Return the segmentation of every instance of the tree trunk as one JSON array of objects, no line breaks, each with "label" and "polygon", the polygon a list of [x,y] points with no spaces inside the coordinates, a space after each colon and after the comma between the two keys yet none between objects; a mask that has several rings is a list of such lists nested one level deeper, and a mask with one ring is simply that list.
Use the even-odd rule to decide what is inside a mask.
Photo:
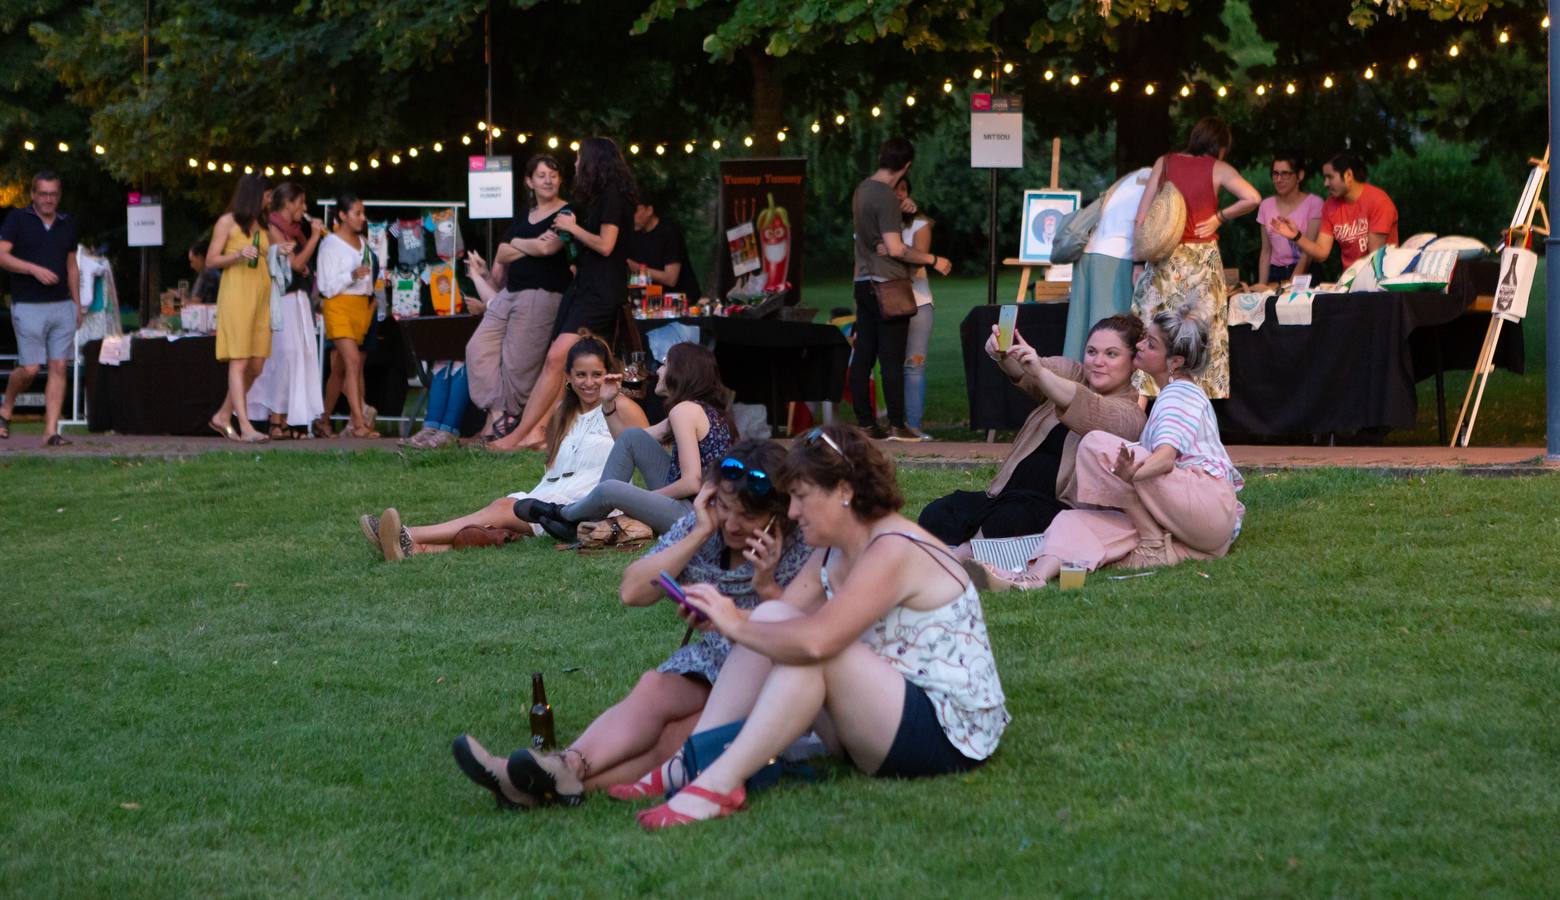
[{"label": "tree trunk", "polygon": [[783,94],[774,59],[758,48],[749,47],[744,50],[753,79],[753,98],[752,121],[754,145],[752,149],[755,155],[770,156],[779,154],[781,143],[776,136],[783,126],[782,111]]},{"label": "tree trunk", "polygon": [[[1155,18],[1152,25],[1134,22],[1123,24],[1115,69],[1120,73],[1123,83],[1121,91],[1115,95],[1116,137],[1115,161],[1118,174],[1152,164],[1156,158],[1171,149],[1175,136],[1171,134],[1170,102],[1180,85],[1178,50],[1181,46],[1186,19],[1180,15]],[[1152,82],[1156,88],[1152,95],[1145,93],[1144,85]]]}]

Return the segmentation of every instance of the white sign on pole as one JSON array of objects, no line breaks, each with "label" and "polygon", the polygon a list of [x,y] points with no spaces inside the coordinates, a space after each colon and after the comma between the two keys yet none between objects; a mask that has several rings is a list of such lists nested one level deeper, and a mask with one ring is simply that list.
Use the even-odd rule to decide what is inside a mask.
[{"label": "white sign on pole", "polygon": [[971,105],[971,168],[1023,168],[1023,120],[1020,97],[974,93]]},{"label": "white sign on pole", "polygon": [[1523,248],[1507,248],[1502,254],[1498,280],[1492,308],[1493,314],[1512,322],[1518,322],[1525,316],[1537,266],[1538,258],[1534,252]]},{"label": "white sign on pole", "polygon": [[159,247],[163,245],[163,217],[160,199],[155,196],[137,193],[130,193],[127,200],[127,247]]},{"label": "white sign on pole", "polygon": [[468,214],[471,219],[507,219],[514,217],[514,200],[512,156],[470,156],[468,170]]}]

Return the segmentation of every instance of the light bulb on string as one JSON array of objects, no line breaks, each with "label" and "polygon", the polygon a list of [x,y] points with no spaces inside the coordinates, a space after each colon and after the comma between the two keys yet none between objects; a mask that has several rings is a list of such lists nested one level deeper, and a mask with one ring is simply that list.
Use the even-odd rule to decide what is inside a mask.
[{"label": "light bulb on string", "polygon": [[57,145],[60,152],[64,153],[69,152],[70,148],[67,142],[61,141]]},{"label": "light bulb on string", "polygon": [[951,81],[945,81],[943,84],[942,89],[944,93],[951,93],[953,90],[953,85]]},{"label": "light bulb on string", "polygon": [[[190,168],[198,168],[199,164],[197,160],[192,157],[187,160],[188,164]],[[32,149],[31,142],[27,142],[26,149]]]},{"label": "light bulb on string", "polygon": [[1109,84],[1109,88],[1110,92],[1114,93],[1119,92],[1121,86],[1120,82],[1116,80],[1112,80]]},{"label": "light bulb on string", "polygon": [[1285,93],[1292,96],[1296,93],[1297,89],[1295,82],[1289,82],[1285,88]]},{"label": "light bulb on string", "polygon": [[270,166],[266,166],[263,171],[267,177],[272,177],[275,173],[274,168]]},{"label": "light bulb on string", "polygon": [[495,126],[490,129],[490,134],[492,138],[496,140],[496,139],[500,138],[502,133],[501,129]]},{"label": "light bulb on string", "polygon": [[348,167],[350,171],[355,172],[359,170],[359,164],[355,161],[349,161]]},{"label": "light bulb on string", "polygon": [[35,145],[33,141],[29,140],[24,140],[23,145],[25,150],[29,152],[35,150]]},{"label": "light bulb on string", "polygon": [[408,156],[412,158],[416,158],[419,154],[418,148],[414,147],[407,151]]},{"label": "light bulb on string", "polygon": [[94,146],[94,153],[98,155],[104,155],[106,151],[103,145],[99,144]]},{"label": "light bulb on string", "polygon": [[570,142],[569,149],[573,152],[578,152],[581,146],[579,141],[575,140]]},{"label": "light bulb on string", "polygon": [[629,146],[629,150],[632,155],[637,155],[640,151],[640,146],[636,143],[631,143]]},{"label": "light bulb on string", "polygon": [[1010,62],[1004,64],[1002,68],[1003,73],[1011,75],[1014,70],[1014,65]]},{"label": "light bulb on string", "polygon": [[283,177],[290,176],[291,172],[291,168],[288,166],[283,166],[281,169],[281,173]]},{"label": "light bulb on string", "polygon": [[910,107],[914,107],[916,103],[916,99],[914,95],[908,95],[905,100],[906,106]]},{"label": "light bulb on string", "polygon": [[695,145],[691,142],[687,142],[684,146],[685,153],[690,155],[694,153],[695,149]]},{"label": "light bulb on string", "polygon": [[441,153],[443,149],[442,142],[436,142],[432,145],[433,149],[436,153]]},{"label": "light bulb on string", "polygon": [[378,158],[372,158],[368,161],[371,168],[376,169],[380,167],[380,163]]},{"label": "light bulb on string", "polygon": [[1499,44],[1504,45],[1510,42],[1509,34],[1506,30],[1502,30],[1499,34],[1497,40]]},{"label": "light bulb on string", "polygon": [[1460,48],[1458,44],[1454,44],[1449,47],[1447,52],[1449,57],[1456,58],[1460,55]]},{"label": "light bulb on string", "polygon": [[657,144],[655,148],[655,152],[657,156],[663,156],[665,153],[665,149],[666,149],[664,144]]},{"label": "light bulb on string", "polygon": [[559,139],[555,136],[550,136],[547,141],[548,149],[556,149],[559,145]]},{"label": "light bulb on string", "polygon": [[312,175],[312,170],[311,166],[307,165],[302,166],[300,170],[303,176],[308,176]]},{"label": "light bulb on string", "polygon": [[1416,56],[1411,56],[1407,63],[1407,68],[1411,71],[1417,70],[1419,66]]},{"label": "light bulb on string", "polygon": [[745,136],[743,140],[744,147],[752,147],[753,143],[753,138],[750,136]]},{"label": "light bulb on string", "polygon": [[215,172],[217,168],[217,164],[213,161],[207,161],[206,165],[207,171]]},{"label": "light bulb on string", "polygon": [[712,149],[716,150],[720,150],[722,146],[722,142],[718,139],[713,139],[711,142]]},{"label": "light bulb on string", "polygon": [[1330,75],[1326,75],[1322,83],[1322,87],[1325,89],[1331,89],[1334,85],[1334,80]]},{"label": "light bulb on string", "polygon": [[486,130],[488,126],[485,121],[479,121],[476,126],[477,130],[481,131]]},{"label": "light bulb on string", "polygon": [[517,139],[518,143],[523,144],[527,143],[528,139],[527,135],[524,133],[517,133]]},{"label": "light bulb on string", "polygon": [[784,142],[787,138],[787,134],[783,131],[776,132],[776,140],[779,142]]},{"label": "light bulb on string", "polygon": [[834,119],[836,126],[844,125],[847,117],[843,114],[837,114]]},{"label": "light bulb on string", "polygon": [[1260,97],[1265,95],[1266,91],[1266,85],[1258,84],[1255,89],[1256,95]]},{"label": "light bulb on string", "polygon": [[390,159],[391,163],[395,165],[399,165],[401,161],[401,156],[397,153],[392,153]]},{"label": "light bulb on string", "polygon": [[815,134],[819,133],[821,130],[821,123],[815,120],[812,123],[810,127],[810,131]]},{"label": "light bulb on string", "polygon": [[469,146],[471,143],[471,139],[469,135],[462,135],[461,140],[462,144]]},{"label": "light bulb on string", "polygon": [[1223,98],[1227,96],[1228,91],[1226,86],[1220,85],[1218,88],[1216,93],[1219,98]]},{"label": "light bulb on string", "polygon": [[1048,68],[1049,69],[1044,70],[1043,75],[1044,80],[1048,82],[1054,80],[1055,74],[1053,70]]},{"label": "light bulb on string", "polygon": [[981,80],[983,78],[984,74],[983,70],[977,66],[973,71],[972,74],[973,79],[977,80]]},{"label": "light bulb on string", "polygon": [[222,163],[222,170],[224,174],[231,174],[233,170],[232,164],[228,163]]},{"label": "light bulb on string", "polygon": [[1081,82],[1081,78],[1078,74],[1074,74],[1070,77],[1069,81],[1072,86],[1077,87]]},{"label": "light bulb on string", "polygon": [[324,174],[329,175],[333,175],[335,171],[333,165],[327,163],[323,168]]},{"label": "light bulb on string", "polygon": [[1155,92],[1155,86],[1151,83],[1144,86],[1144,92],[1146,96],[1152,96]]},{"label": "light bulb on string", "polygon": [[879,117],[882,111],[879,106],[874,105],[870,110],[870,114],[874,117]]},{"label": "light bulb on string", "polygon": [[1550,26],[1550,17],[1546,14],[1541,21],[1541,28],[1547,30]]},{"label": "light bulb on string", "polygon": [[1373,66],[1370,66],[1364,71],[1363,76],[1366,80],[1371,80],[1374,78],[1375,74]]},{"label": "light bulb on string", "polygon": [[247,175],[253,174],[254,170],[252,166],[246,164],[243,169],[243,173]]},{"label": "light bulb on string", "polygon": [[1191,87],[1188,85],[1183,85],[1179,92],[1181,97],[1185,98],[1190,96],[1191,92]]}]

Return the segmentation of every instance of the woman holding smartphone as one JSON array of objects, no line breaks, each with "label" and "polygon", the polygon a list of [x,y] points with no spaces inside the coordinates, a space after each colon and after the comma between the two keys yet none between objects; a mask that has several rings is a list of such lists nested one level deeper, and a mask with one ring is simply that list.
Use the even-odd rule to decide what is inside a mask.
[{"label": "woman holding smartphone", "polygon": [[576,159],[575,185],[571,207],[557,212],[551,229],[578,246],[575,277],[564,294],[552,330],[546,360],[530,394],[524,414],[511,434],[486,446],[497,450],[538,449],[546,442],[540,427],[561,389],[560,366],[580,327],[611,336],[620,310],[627,298],[627,260],[626,237],[632,230],[638,188],[616,144],[603,136],[584,139]]},{"label": "woman holding smartphone", "polygon": [[[478,784],[494,793],[500,807],[530,807],[539,803],[577,805],[586,791],[607,788],[615,799],[634,799],[660,795],[666,787],[661,766],[687,738],[732,648],[721,634],[706,631],[700,640],[686,644],[654,670],[643,674],[629,695],[603,713],[562,752],[541,755],[522,748],[507,759],[490,754],[473,738],[462,735],[452,746],[459,767]],[[650,552],[626,568],[619,592],[624,604],[644,608],[667,598],[657,582],[662,572],[672,575],[678,585],[711,584],[745,610],[778,596],[802,574],[811,552],[786,516],[790,498],[775,485],[772,474],[784,460],[784,449],[772,441],[752,439],[738,443],[706,476],[692,512],[676,523]]]}]

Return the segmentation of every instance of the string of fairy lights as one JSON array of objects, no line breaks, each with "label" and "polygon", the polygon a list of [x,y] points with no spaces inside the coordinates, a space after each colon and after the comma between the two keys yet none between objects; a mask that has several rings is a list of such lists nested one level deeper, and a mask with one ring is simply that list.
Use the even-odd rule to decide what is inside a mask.
[{"label": "string of fairy lights", "polygon": [[[1327,92],[1339,87],[1350,77],[1369,84],[1392,76],[1407,77],[1419,74],[1440,60],[1455,62],[1465,54],[1462,44],[1454,42],[1437,52],[1412,54],[1406,59],[1387,62],[1372,61],[1357,70],[1314,73],[1290,78],[1258,81],[1244,86],[1198,78],[1170,84],[1154,81],[1131,82],[1127,78],[1087,74],[1044,66],[1040,80],[1061,90],[1099,90],[1112,95],[1136,90],[1147,96],[1170,90],[1173,103],[1206,93],[1221,101],[1244,91],[1260,99],[1291,97],[1308,90]],[[399,166],[432,155],[486,152],[490,138],[494,154],[514,149],[558,151],[565,146],[572,152],[579,151],[580,139],[507,127],[495,122],[477,121],[474,132],[397,149],[376,151],[345,161],[265,163],[188,157],[187,166],[194,175],[252,173],[275,177],[326,175]],[[899,104],[912,109],[923,100],[913,89],[902,98],[872,105],[863,114],[838,111],[828,116],[817,116],[794,130],[786,125],[773,136],[782,144],[846,127],[855,114],[877,119]],[[652,155],[661,157],[681,151],[685,156],[755,145],[755,135],[747,134],[737,138],[690,137],[680,141],[629,141],[624,147],[630,156]],[[970,78],[976,85],[988,79],[1014,76],[1020,64],[1008,61],[971,69]],[[75,152],[69,141],[51,142],[29,138],[21,143],[26,153]],[[950,98],[957,92],[961,76],[946,78],[926,93]],[[1515,41],[1510,27],[1502,27],[1492,36],[1496,47],[1505,48]],[[101,143],[91,145],[91,154],[106,158],[111,151]],[[1539,23],[1540,32],[1548,31],[1551,20],[1546,14]]]}]

